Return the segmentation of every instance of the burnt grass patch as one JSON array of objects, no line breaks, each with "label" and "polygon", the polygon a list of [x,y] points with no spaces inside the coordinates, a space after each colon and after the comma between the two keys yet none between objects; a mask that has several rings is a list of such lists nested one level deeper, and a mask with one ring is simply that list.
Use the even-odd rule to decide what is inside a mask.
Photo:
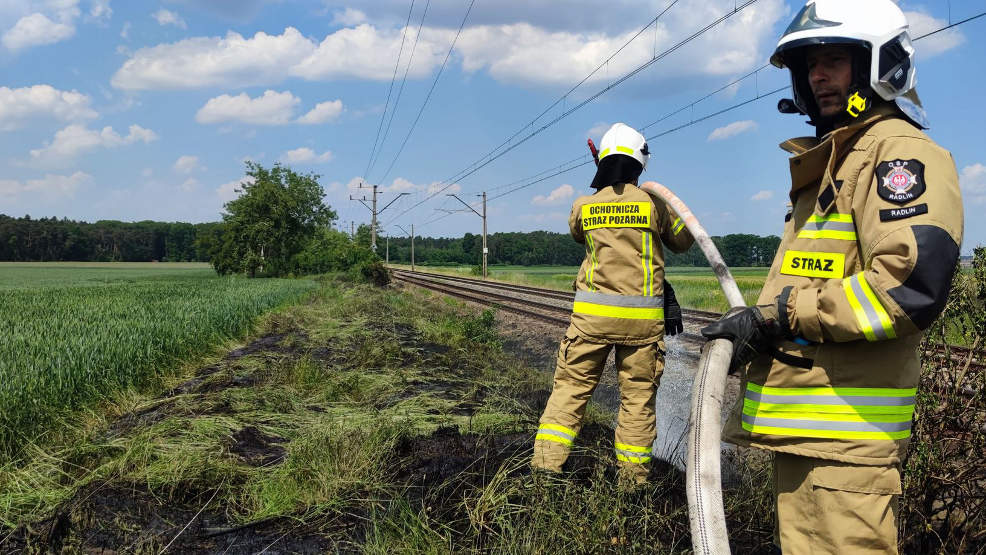
[{"label": "burnt grass patch", "polygon": [[[0,528],[0,553],[100,552],[243,553],[404,552],[672,552],[689,550],[682,474],[657,464],[652,485],[631,492],[618,489],[609,413],[588,418],[561,478],[533,475],[529,466],[537,420],[549,396],[545,377],[505,355],[484,330],[491,317],[476,317],[443,301],[366,289],[334,295],[333,301],[300,306],[287,316],[276,318],[259,337],[194,370],[172,386],[113,420],[61,470],[64,474],[107,468],[83,479],[39,518],[24,519],[15,529]],[[762,530],[752,529],[742,552],[758,552]]]}]

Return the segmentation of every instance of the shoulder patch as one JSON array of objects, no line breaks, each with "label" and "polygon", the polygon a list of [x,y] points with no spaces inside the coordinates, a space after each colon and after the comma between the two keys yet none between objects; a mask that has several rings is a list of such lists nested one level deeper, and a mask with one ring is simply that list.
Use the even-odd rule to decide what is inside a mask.
[{"label": "shoulder patch", "polygon": [[880,216],[880,220],[884,222],[898,220],[928,213],[928,205],[924,203],[923,204],[899,208],[894,208],[882,210],[879,211]]},{"label": "shoulder patch", "polygon": [[924,172],[925,168],[922,162],[913,159],[905,160],[897,159],[895,160],[882,162],[877,166],[876,173],[878,193],[881,198],[890,202],[901,205],[906,204],[918,198],[925,192],[926,188]]}]

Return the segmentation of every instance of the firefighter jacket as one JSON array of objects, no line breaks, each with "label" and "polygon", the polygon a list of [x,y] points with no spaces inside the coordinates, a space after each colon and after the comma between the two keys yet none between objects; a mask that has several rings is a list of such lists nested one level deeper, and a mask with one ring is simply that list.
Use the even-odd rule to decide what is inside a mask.
[{"label": "firefighter jacket", "polygon": [[586,255],[578,274],[570,330],[587,341],[633,345],[655,343],[663,339],[664,329],[663,290],[664,276],[663,242],[675,252],[684,252],[692,245],[693,239],[683,223],[663,201],[655,198],[631,183],[603,187],[591,196],[582,196],[575,200],[569,220],[570,230],[576,241],[586,245]]},{"label": "firefighter jacket", "polygon": [[814,138],[791,139],[780,146],[794,155],[790,158],[792,210],[758,304],[778,303],[781,323],[791,332],[791,340],[779,343],[774,353],[756,358],[747,369],[741,396],[723,433],[727,440],[770,450],[865,465],[897,464],[910,436],[920,369],[918,350],[923,331],[935,320],[945,305],[962,238],[963,210],[956,170],[951,154],[887,107],[854,124],[834,130],[820,141]]}]

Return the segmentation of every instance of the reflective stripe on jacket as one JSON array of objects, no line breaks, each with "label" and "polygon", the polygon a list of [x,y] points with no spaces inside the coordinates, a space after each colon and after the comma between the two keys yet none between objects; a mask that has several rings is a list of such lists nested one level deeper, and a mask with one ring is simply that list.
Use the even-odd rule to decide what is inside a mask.
[{"label": "reflective stripe on jacket", "polygon": [[861,122],[833,131],[821,141],[813,138],[792,139],[781,146],[795,155],[790,160],[792,214],[757,304],[772,304],[787,290],[785,318],[793,335],[807,339],[808,345],[785,341],[778,344],[777,357],[760,356],[748,367],[741,397],[724,430],[724,438],[732,442],[800,455],[859,464],[885,465],[898,463],[909,438],[920,369],[918,349],[923,332],[944,308],[962,237],[962,206],[956,170],[950,154],[886,107]]},{"label": "reflective stripe on jacket", "polygon": [[620,184],[601,189],[593,195],[576,198],[569,221],[571,232],[576,241],[586,244],[586,254],[576,281],[576,298],[573,306],[572,325],[573,331],[588,341],[617,343],[630,345],[652,343],[663,339],[664,329],[663,282],[664,278],[664,255],[662,243],[676,252],[684,252],[692,245],[693,239],[681,221],[664,203],[632,184]]}]

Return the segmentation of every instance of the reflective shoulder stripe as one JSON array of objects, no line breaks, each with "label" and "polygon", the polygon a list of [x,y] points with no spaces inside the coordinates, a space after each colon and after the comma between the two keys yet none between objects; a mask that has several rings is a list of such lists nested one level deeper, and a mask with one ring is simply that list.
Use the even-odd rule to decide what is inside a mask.
[{"label": "reflective shoulder stripe", "polygon": [[754,433],[815,438],[891,440],[909,437],[913,417],[916,388],[830,388],[826,387],[788,388],[766,387],[748,382],[742,412],[743,428]]},{"label": "reflective shoulder stripe", "polygon": [[807,221],[802,229],[798,234],[798,238],[815,239],[831,239],[855,241],[857,238],[856,229],[851,214],[836,214],[838,213],[824,216],[812,215]]},{"label": "reflective shoulder stripe", "polygon": [[683,229],[685,225],[680,218],[676,218],[672,225],[672,230],[674,235],[677,235]]},{"label": "reflective shoulder stripe", "polygon": [[615,445],[616,458],[621,461],[642,464],[651,461],[652,457],[651,455],[652,451],[650,447],[646,446],[634,446],[617,442]]},{"label": "reflective shoulder stripe", "polygon": [[897,338],[891,318],[865,279],[865,275],[861,272],[843,280],[843,285],[847,299],[853,309],[860,327],[869,342]]},{"label": "reflective shoulder stripe", "polygon": [[653,268],[652,264],[653,252],[653,237],[650,231],[644,231],[642,234],[642,263],[644,275],[643,282],[643,296],[652,295]]},{"label": "reflective shoulder stripe", "polygon": [[587,278],[587,284],[590,291],[596,290],[593,281],[595,268],[597,267],[598,263],[594,242],[590,232],[586,231],[585,234],[586,239],[589,250],[589,268]]}]

